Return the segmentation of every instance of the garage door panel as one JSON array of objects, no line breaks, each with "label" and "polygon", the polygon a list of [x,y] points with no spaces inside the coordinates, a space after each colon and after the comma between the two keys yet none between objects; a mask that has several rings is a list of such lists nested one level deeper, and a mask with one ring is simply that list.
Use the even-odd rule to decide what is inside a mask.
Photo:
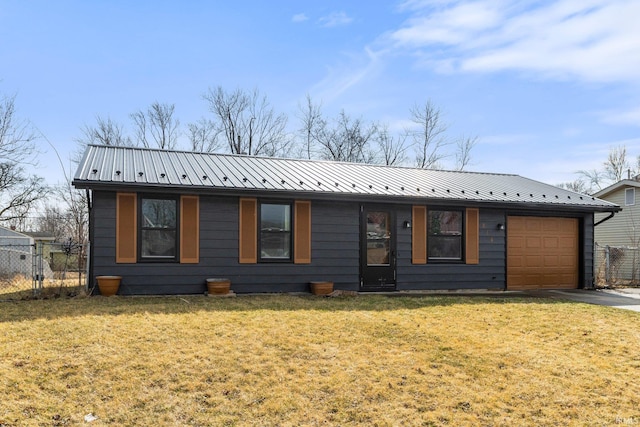
[{"label": "garage door panel", "polygon": [[540,237],[527,237],[526,240],[526,248],[529,249],[534,248],[538,248],[543,247],[542,242]]},{"label": "garage door panel", "polygon": [[544,245],[543,245],[545,249],[554,249],[559,247],[560,246],[558,237],[544,237]]},{"label": "garage door panel", "polygon": [[510,219],[509,224],[509,231],[512,233],[518,233],[524,231],[526,228],[526,223],[518,218],[513,218],[515,219]]},{"label": "garage door panel", "polygon": [[539,232],[543,231],[542,220],[535,218],[530,218],[524,217],[525,219],[524,231],[527,232]]},{"label": "garage door panel", "polygon": [[577,246],[577,242],[575,238],[571,237],[563,237],[559,239],[559,247],[565,249],[575,249]]},{"label": "garage door panel", "polygon": [[546,268],[553,268],[562,265],[559,258],[555,256],[545,256],[543,266]]},{"label": "garage door panel", "polygon": [[528,255],[521,257],[524,259],[524,263],[523,267],[530,267],[534,269],[538,268],[542,263],[543,259],[544,258],[540,255]]},{"label": "garage door panel", "polygon": [[519,249],[521,249],[525,247],[525,242],[524,238],[520,236],[514,235],[510,243],[510,248],[514,250]]},{"label": "garage door panel", "polygon": [[577,288],[578,284],[579,254],[579,245],[578,220],[573,218],[539,217],[508,217],[507,238],[507,289],[554,289]]}]

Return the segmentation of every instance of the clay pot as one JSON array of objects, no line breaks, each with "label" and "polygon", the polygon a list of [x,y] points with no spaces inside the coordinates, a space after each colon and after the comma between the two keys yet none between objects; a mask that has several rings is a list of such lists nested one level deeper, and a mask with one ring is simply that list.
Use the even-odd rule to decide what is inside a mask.
[{"label": "clay pot", "polygon": [[113,296],[118,292],[120,284],[122,277],[120,276],[98,276],[96,277],[101,295],[106,296]]},{"label": "clay pot", "polygon": [[333,292],[334,283],[327,281],[311,281],[310,284],[311,292],[315,295],[327,295]]},{"label": "clay pot", "polygon": [[207,286],[208,294],[213,295],[224,295],[230,293],[230,283],[231,283],[229,279],[221,278],[210,278],[206,280],[207,282]]}]

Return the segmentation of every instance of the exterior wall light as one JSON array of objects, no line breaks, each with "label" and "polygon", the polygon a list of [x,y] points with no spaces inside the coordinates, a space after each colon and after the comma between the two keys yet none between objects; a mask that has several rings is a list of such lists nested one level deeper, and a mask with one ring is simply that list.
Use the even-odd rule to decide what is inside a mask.
[{"label": "exterior wall light", "polygon": [[405,229],[409,229],[411,228],[411,224],[410,221],[404,221],[403,224],[403,228]]},{"label": "exterior wall light", "polygon": [[497,230],[505,230],[505,225],[501,223],[497,224]]}]

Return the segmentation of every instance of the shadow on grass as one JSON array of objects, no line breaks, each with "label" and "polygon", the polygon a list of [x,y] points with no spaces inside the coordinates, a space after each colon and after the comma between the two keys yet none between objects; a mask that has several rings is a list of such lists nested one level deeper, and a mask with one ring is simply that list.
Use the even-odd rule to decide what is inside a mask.
[{"label": "shadow on grass", "polygon": [[272,294],[264,295],[243,295],[233,298],[197,296],[130,296],[124,297],[80,296],[69,298],[22,300],[0,302],[0,322],[9,322],[40,319],[49,319],[90,316],[111,316],[145,314],[181,314],[205,312],[282,311],[387,311],[420,309],[428,307],[443,307],[461,305],[496,305],[515,304],[519,305],[532,304],[554,305],[561,304],[577,304],[570,301],[553,299],[542,296],[529,296],[525,294],[497,294],[490,295],[439,295],[367,295],[336,297],[321,297],[310,295]]},{"label": "shadow on grass", "polygon": [[37,294],[32,288],[25,289],[25,288],[15,290],[7,291],[7,288],[3,289],[0,289],[0,303],[5,302],[9,302],[35,300],[43,300],[63,298],[72,298],[85,295],[86,293],[83,286],[52,286],[41,289]]}]

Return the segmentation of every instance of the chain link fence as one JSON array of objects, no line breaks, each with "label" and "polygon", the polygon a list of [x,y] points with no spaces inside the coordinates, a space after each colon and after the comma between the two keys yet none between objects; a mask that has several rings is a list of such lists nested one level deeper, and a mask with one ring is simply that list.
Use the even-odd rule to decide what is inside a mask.
[{"label": "chain link fence", "polygon": [[38,241],[33,244],[0,244],[0,300],[12,300],[36,298],[53,298],[63,296],[75,296],[86,292],[87,282],[86,278],[88,253],[88,245],[82,245],[69,241],[60,243],[54,242],[42,242]]},{"label": "chain link fence", "polygon": [[595,250],[595,269],[596,285],[601,287],[616,286],[636,286],[640,285],[640,248],[634,247],[610,246],[601,246],[596,243]]}]

